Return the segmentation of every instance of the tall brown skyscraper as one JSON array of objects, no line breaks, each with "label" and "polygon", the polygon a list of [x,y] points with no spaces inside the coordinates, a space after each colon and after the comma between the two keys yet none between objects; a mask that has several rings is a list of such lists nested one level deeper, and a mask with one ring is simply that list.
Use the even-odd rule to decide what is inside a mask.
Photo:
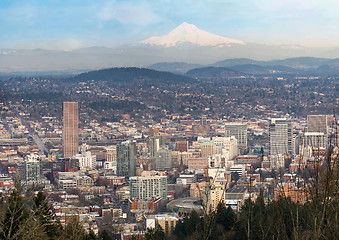
[{"label": "tall brown skyscraper", "polygon": [[79,109],[78,102],[64,102],[63,105],[63,154],[64,158],[72,157],[73,156],[78,153],[79,143]]}]

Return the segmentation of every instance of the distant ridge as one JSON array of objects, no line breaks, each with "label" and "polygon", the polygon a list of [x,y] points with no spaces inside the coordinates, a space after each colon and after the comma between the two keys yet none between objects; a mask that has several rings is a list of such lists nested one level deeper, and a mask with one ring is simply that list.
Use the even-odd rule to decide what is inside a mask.
[{"label": "distant ridge", "polygon": [[161,63],[157,63],[150,66],[147,68],[159,71],[165,71],[174,73],[183,74],[192,69],[197,68],[203,67],[202,65],[198,64],[194,64],[182,62],[159,62]]},{"label": "distant ridge", "polygon": [[[158,70],[164,70],[175,73],[177,73],[179,69],[183,74],[186,68],[188,76],[196,71],[191,71],[197,69],[205,74],[209,71],[212,75],[216,74],[212,71],[224,71],[223,68],[240,73],[251,74],[318,74],[325,75],[323,74],[339,75],[339,58],[334,59],[324,58],[302,57],[297,58],[289,58],[280,60],[260,61],[247,58],[238,58],[222,60],[210,65],[201,65],[195,68],[194,67],[195,64],[191,64],[183,62],[164,62],[151,65],[150,68],[154,68]],[[215,69],[209,67],[215,67]]]},{"label": "distant ridge", "polygon": [[187,72],[186,75],[187,75],[194,78],[222,78],[235,77],[240,76],[245,74],[239,72],[232,69],[221,67],[202,67],[204,68],[199,68],[193,69]]},{"label": "distant ridge", "polygon": [[304,57],[297,57],[295,58],[290,58],[275,60],[263,61],[259,61],[251,59],[246,58],[242,58],[226,59],[212,64],[212,66],[225,67],[229,67],[237,65],[253,64],[261,66],[284,66],[293,68],[298,69],[315,69],[321,66],[326,65],[339,65],[339,58],[334,59],[326,58]]},{"label": "distant ridge", "polygon": [[255,64],[244,64],[240,65],[230,66],[229,68],[234,70],[248,74],[266,74],[283,73],[285,74],[296,73],[299,71],[298,70],[293,68],[281,65],[264,66]]},{"label": "distant ridge", "polygon": [[259,61],[247,58],[235,58],[231,59],[226,59],[221,61],[215,62],[217,63],[212,64],[212,66],[219,67],[228,67],[237,65],[252,64],[262,65],[265,64],[265,61]]}]

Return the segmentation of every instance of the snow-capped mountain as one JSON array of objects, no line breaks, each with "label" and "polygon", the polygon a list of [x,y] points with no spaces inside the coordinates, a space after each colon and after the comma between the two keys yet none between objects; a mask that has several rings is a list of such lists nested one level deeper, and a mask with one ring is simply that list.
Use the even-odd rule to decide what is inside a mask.
[{"label": "snow-capped mountain", "polygon": [[176,28],[167,34],[162,36],[153,36],[141,42],[144,44],[154,46],[160,46],[169,47],[176,46],[179,44],[183,44],[188,43],[201,46],[230,46],[233,44],[246,44],[242,41],[228,38],[214,34],[201,30],[194,25],[184,22]]},{"label": "snow-capped mountain", "polygon": [[[142,43],[128,44],[111,48],[109,47],[91,47],[66,51],[67,50],[23,49],[0,49],[0,77],[2,72],[17,72],[66,71],[73,72],[82,70],[129,66],[148,66],[152,65],[152,68],[164,71],[169,71],[173,69],[177,72],[185,72],[195,64],[184,64],[187,63],[196,63],[202,65],[209,65],[222,59],[241,58],[250,58],[260,60],[293,58],[294,57],[308,56],[324,58],[338,58],[339,54],[339,47],[318,48],[284,45],[267,45],[240,41],[220,36],[201,30],[192,24],[183,23],[167,34],[163,36],[152,37],[143,41]],[[334,71],[332,65],[328,67],[324,66],[322,70],[325,72]],[[248,65],[253,68],[253,66],[245,62],[235,64],[232,59],[232,65]],[[226,63],[214,65],[217,67],[227,67]],[[279,65],[284,65],[281,63],[275,63],[274,66]],[[295,67],[294,63],[288,67]],[[158,62],[162,64],[154,64]]]}]

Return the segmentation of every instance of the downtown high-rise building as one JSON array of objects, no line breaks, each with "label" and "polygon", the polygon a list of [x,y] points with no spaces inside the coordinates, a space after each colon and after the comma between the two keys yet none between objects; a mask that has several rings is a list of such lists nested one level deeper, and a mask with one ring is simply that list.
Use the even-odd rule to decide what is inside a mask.
[{"label": "downtown high-rise building", "polygon": [[184,140],[180,141],[176,141],[176,151],[183,152],[187,152],[188,150],[188,141]]},{"label": "downtown high-rise building", "polygon": [[39,181],[42,174],[42,172],[40,156],[36,154],[32,153],[30,155],[26,156],[23,162],[18,163],[17,174],[18,178],[22,181],[26,181],[28,183],[35,182]]},{"label": "downtown high-rise building", "polygon": [[206,142],[203,142],[201,146],[201,157],[212,157],[216,152],[216,147],[214,142],[210,141]]},{"label": "downtown high-rise building", "polygon": [[305,132],[302,139],[302,143],[300,147],[301,151],[301,155],[305,157],[312,157],[314,152],[314,150],[319,152],[320,151],[324,151],[328,146],[328,135],[323,132]]},{"label": "downtown high-rise building", "polygon": [[118,173],[117,172],[117,146],[113,145],[113,146],[106,147],[105,159],[104,166],[105,169],[109,169],[113,171],[114,174]]},{"label": "downtown high-rise building", "polygon": [[105,160],[108,162],[116,162],[117,160],[117,148],[114,144],[113,146],[110,146],[106,148]]},{"label": "downtown high-rise building", "polygon": [[164,136],[162,136],[158,135],[160,136],[155,136],[151,137],[149,145],[149,149],[151,157],[155,157],[157,152],[160,148],[161,146],[165,145],[166,141],[166,137]]},{"label": "downtown high-rise building", "polygon": [[307,132],[315,132],[328,134],[328,116],[326,115],[308,115],[307,118]]},{"label": "downtown high-rise building", "polygon": [[172,159],[171,152],[168,148],[164,147],[162,147],[157,151],[156,156],[156,169],[159,170],[171,169],[172,167]]},{"label": "downtown high-rise building", "polygon": [[239,151],[242,155],[245,151],[246,153],[247,145],[247,124],[239,123],[226,123],[225,126],[225,137],[229,137],[233,136],[237,139],[238,149],[239,147]]},{"label": "downtown high-rise building", "polygon": [[286,119],[287,118],[272,118],[270,122],[269,129],[269,154],[271,155],[275,155],[279,154],[284,155],[292,155],[292,130],[291,121]]},{"label": "downtown high-rise building", "polygon": [[307,130],[303,135],[303,139],[301,148],[303,156],[310,157],[313,155],[313,150],[320,151],[324,151],[328,146],[329,140],[331,139],[328,139],[329,135],[329,116],[325,115],[308,115],[307,118]]},{"label": "downtown high-rise building", "polygon": [[77,154],[78,154],[79,150],[79,109],[78,102],[64,102],[63,105],[63,154],[64,158],[68,158],[72,157]]},{"label": "downtown high-rise building", "polygon": [[129,177],[136,176],[136,143],[134,142],[126,141],[124,142],[123,142],[119,145],[117,145],[117,175],[120,176],[124,176]]},{"label": "downtown high-rise building", "polygon": [[156,198],[161,197],[165,202],[167,199],[167,177],[165,176],[136,176],[130,178],[130,198],[137,198],[141,200],[147,201],[153,198]]},{"label": "downtown high-rise building", "polygon": [[290,156],[293,154],[292,147],[292,126],[291,121],[285,118],[271,118],[269,126],[269,144],[270,166],[271,169],[279,170],[279,171],[285,168],[285,156]]},{"label": "downtown high-rise building", "polygon": [[81,152],[80,154],[76,154],[73,158],[78,159],[79,163],[80,170],[81,169],[94,169],[96,165],[96,155],[91,155],[93,154],[89,151],[87,151],[86,146],[84,143],[81,148]]}]

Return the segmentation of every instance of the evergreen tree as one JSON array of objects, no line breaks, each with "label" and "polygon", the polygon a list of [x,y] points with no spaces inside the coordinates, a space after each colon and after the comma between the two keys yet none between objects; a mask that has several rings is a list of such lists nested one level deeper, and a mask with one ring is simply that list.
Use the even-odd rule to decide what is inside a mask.
[{"label": "evergreen tree", "polygon": [[224,225],[223,222],[223,217],[226,213],[226,206],[224,204],[220,203],[219,203],[217,207],[216,223],[219,224]]},{"label": "evergreen tree", "polygon": [[263,191],[261,190],[260,189],[260,193],[253,206],[253,217],[251,229],[252,235],[254,239],[265,239],[269,233],[269,227],[270,223],[268,221],[269,216],[268,216],[267,212],[267,208],[264,201]]},{"label": "evergreen tree", "polygon": [[187,217],[182,221],[178,221],[174,230],[173,233],[177,238],[178,239],[184,239],[189,236],[202,234],[201,233],[201,231],[203,231],[204,224],[203,223],[203,219],[200,218],[198,214],[195,210],[193,210],[190,215],[191,216]]},{"label": "evergreen tree", "polygon": [[191,235],[197,230],[199,225],[201,221],[201,220],[198,214],[194,209],[191,213],[190,217],[185,221],[186,225],[185,223],[186,234],[188,235]]},{"label": "evergreen tree", "polygon": [[18,231],[17,237],[14,239],[34,240],[45,240],[49,238],[45,232],[44,226],[37,220],[35,218],[31,213],[22,225],[21,223],[20,229]]},{"label": "evergreen tree", "polygon": [[5,217],[1,225],[1,238],[6,239],[16,239],[19,234],[18,230],[22,227],[21,226],[29,216],[28,212],[25,207],[20,192],[21,186],[17,186],[11,193],[11,194],[8,200],[8,206],[5,215]]},{"label": "evergreen tree", "polygon": [[86,240],[96,240],[97,238],[93,230],[91,230],[88,232],[89,233],[85,235],[83,239]]},{"label": "evergreen tree", "polygon": [[81,240],[85,239],[87,234],[83,227],[78,222],[77,218],[75,216],[71,218],[71,219],[67,224],[64,230],[63,235],[64,239],[75,240]]},{"label": "evergreen tree", "polygon": [[229,231],[232,230],[236,222],[236,216],[232,208],[229,206],[226,210],[224,217],[222,219],[223,225],[225,230]]},{"label": "evergreen tree", "polygon": [[233,232],[229,232],[234,229],[233,228],[235,224],[236,220],[236,217],[234,211],[229,206],[227,209],[224,203],[220,203],[217,208],[216,215],[216,223],[215,228],[213,231],[210,239],[220,239],[220,235],[224,240],[225,238],[230,239]]},{"label": "evergreen tree", "polygon": [[231,180],[234,181],[238,181],[240,178],[239,174],[236,172],[232,172],[231,175]]},{"label": "evergreen tree", "polygon": [[245,200],[244,204],[241,208],[240,213],[239,211],[239,216],[238,220],[235,225],[235,234],[234,239],[248,239],[248,232],[250,220],[250,215],[251,211],[250,209],[252,204],[248,198],[247,200]]},{"label": "evergreen tree", "polygon": [[164,240],[165,238],[165,234],[162,228],[158,223],[154,229],[152,228],[147,229],[147,232],[145,234],[145,240]]},{"label": "evergreen tree", "polygon": [[176,239],[181,240],[186,239],[184,238],[188,235],[186,235],[185,222],[180,220],[179,220],[176,225],[174,229],[173,233],[176,237]]},{"label": "evergreen tree", "polygon": [[104,230],[99,234],[99,238],[97,239],[102,240],[112,240],[111,236],[110,236],[106,230]]},{"label": "evergreen tree", "polygon": [[40,190],[37,195],[33,200],[33,210],[34,214],[38,219],[44,228],[44,230],[50,239],[54,239],[55,237],[60,235],[61,228],[60,224],[56,223],[55,216],[51,210],[48,199],[47,198]]}]

